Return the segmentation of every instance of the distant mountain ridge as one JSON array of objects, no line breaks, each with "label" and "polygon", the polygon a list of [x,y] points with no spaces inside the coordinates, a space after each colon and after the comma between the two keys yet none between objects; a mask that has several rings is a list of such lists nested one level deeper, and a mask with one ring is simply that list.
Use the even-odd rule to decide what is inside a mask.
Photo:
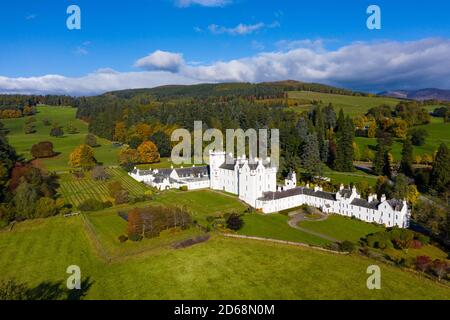
[{"label": "distant mountain ridge", "polygon": [[383,96],[404,99],[418,100],[420,101],[429,100],[433,100],[450,101],[450,90],[446,90],[434,88],[424,88],[426,89],[412,90],[395,90],[382,92],[377,95]]}]

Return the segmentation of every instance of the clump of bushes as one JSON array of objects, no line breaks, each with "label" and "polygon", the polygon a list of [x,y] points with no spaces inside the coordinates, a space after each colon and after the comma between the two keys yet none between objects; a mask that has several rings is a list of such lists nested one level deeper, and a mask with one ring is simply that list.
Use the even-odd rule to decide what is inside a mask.
[{"label": "clump of bushes", "polygon": [[102,210],[107,208],[112,207],[112,203],[109,201],[103,202],[96,199],[88,199],[84,201],[78,206],[78,208],[79,210],[84,211],[97,211]]},{"label": "clump of bushes", "polygon": [[450,271],[450,266],[447,261],[437,259],[433,260],[429,257],[424,255],[422,256],[417,256],[414,262],[415,268],[420,271],[437,277],[440,282],[443,279],[448,279]]},{"label": "clump of bushes", "polygon": [[370,247],[375,248],[382,249],[393,248],[398,249],[419,248],[423,245],[429,244],[430,240],[427,236],[414,232],[410,230],[397,228],[392,228],[394,229],[379,232],[366,236],[366,238],[362,239],[362,242]]},{"label": "clump of bushes", "polygon": [[129,238],[125,235],[120,235],[118,238],[118,239],[120,243],[125,243],[128,239]]},{"label": "clump of bushes", "polygon": [[231,230],[236,231],[240,230],[243,226],[244,225],[244,221],[241,214],[233,213],[231,213],[226,219],[226,224],[227,228]]},{"label": "clump of bushes", "polygon": [[346,252],[350,252],[351,253],[356,251],[357,247],[357,245],[351,241],[345,240],[339,244],[339,247],[340,251]]},{"label": "clump of bushes", "polygon": [[186,186],[182,186],[178,189],[180,189],[180,191],[188,191],[188,187]]},{"label": "clump of bushes", "polygon": [[122,185],[119,181],[114,181],[110,183],[109,183],[108,187],[110,196],[114,198],[114,202],[116,205],[128,203],[129,199],[130,201],[129,193]]},{"label": "clump of bushes", "polygon": [[92,171],[91,175],[94,180],[101,181],[105,181],[109,179],[110,179],[110,175],[108,174],[103,166],[99,165],[96,165]]},{"label": "clump of bushes", "polygon": [[160,232],[173,228],[188,229],[192,223],[191,215],[185,208],[173,207],[152,206],[144,208],[136,208],[129,212],[127,218],[128,220],[127,233],[130,240],[137,235],[144,236],[150,238],[159,236]]}]

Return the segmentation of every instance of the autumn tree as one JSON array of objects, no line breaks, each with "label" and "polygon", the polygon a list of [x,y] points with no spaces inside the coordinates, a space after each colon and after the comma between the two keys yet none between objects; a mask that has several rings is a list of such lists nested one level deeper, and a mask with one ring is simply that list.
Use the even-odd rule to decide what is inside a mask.
[{"label": "autumn tree", "polygon": [[50,136],[57,137],[62,137],[64,135],[64,131],[63,131],[62,127],[56,124],[54,124],[50,132]]},{"label": "autumn tree", "polygon": [[96,160],[95,158],[93,149],[89,146],[85,144],[83,144],[78,147],[70,154],[69,161],[69,165],[75,168],[80,168],[84,170],[86,170],[90,169],[96,164]]},{"label": "autumn tree", "polygon": [[128,170],[131,170],[134,166],[135,164],[139,163],[139,155],[138,150],[127,147],[123,147],[120,151],[118,155],[118,161],[120,165]]},{"label": "autumn tree", "polygon": [[32,146],[31,151],[31,153],[34,158],[45,158],[52,157],[55,155],[53,143],[48,141],[44,141],[36,144]]},{"label": "autumn tree", "polygon": [[114,134],[113,139],[116,141],[122,142],[126,142],[127,138],[127,131],[126,126],[124,122],[120,121],[121,122],[116,122],[114,130]]},{"label": "autumn tree", "polygon": [[139,155],[139,159],[141,163],[152,163],[159,162],[160,160],[160,155],[156,146],[153,142],[149,141],[144,141],[137,149]]}]

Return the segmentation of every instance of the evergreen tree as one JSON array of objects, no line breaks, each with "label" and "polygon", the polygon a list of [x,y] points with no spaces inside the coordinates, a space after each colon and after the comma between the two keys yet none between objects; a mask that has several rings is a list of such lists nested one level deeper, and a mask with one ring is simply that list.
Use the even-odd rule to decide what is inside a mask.
[{"label": "evergreen tree", "polygon": [[[9,143],[6,137],[4,129],[0,131],[0,202],[2,201],[6,193],[6,186],[10,177],[11,170],[18,159],[18,157],[13,147]],[[1,129],[3,128],[3,124],[0,122],[1,125],[0,128]]]},{"label": "evergreen tree", "polygon": [[336,127],[336,131],[339,131],[341,127],[342,128],[343,128],[345,123],[345,118],[342,107],[339,112],[339,114]]},{"label": "evergreen tree", "polygon": [[405,140],[404,140],[402,152],[402,158],[400,166],[400,172],[401,172],[407,176],[411,177],[413,173],[412,162],[413,164],[413,148],[410,135],[409,137],[408,135]]},{"label": "evergreen tree", "polygon": [[440,192],[450,191],[450,152],[448,147],[443,143],[442,143],[439,148],[432,166],[432,169],[430,177],[430,187]]},{"label": "evergreen tree", "polygon": [[317,106],[314,113],[314,119],[315,129],[316,129],[319,148],[320,157],[322,162],[326,162],[328,157],[328,144],[325,138],[326,138],[326,130],[324,122],[323,113],[320,107],[321,106]]},{"label": "evergreen tree", "polygon": [[302,148],[301,159],[302,165],[305,169],[307,171],[307,175],[311,177],[317,176],[322,174],[322,166],[320,158],[319,148],[317,136],[316,134],[309,134],[306,138],[306,140]]},{"label": "evergreen tree", "polygon": [[353,171],[353,167],[354,151],[353,147],[354,137],[354,126],[352,121],[349,116],[342,121],[343,114],[340,113],[338,124],[338,131],[336,135],[336,152],[335,169],[339,171],[346,172]]}]

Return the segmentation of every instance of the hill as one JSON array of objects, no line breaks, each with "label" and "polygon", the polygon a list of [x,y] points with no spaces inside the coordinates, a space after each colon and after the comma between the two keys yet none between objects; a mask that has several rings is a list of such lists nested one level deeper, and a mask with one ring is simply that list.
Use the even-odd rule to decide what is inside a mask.
[{"label": "hill", "polygon": [[411,90],[397,90],[387,91],[379,93],[380,96],[399,98],[404,99],[408,99],[422,101],[429,100],[450,101],[450,90],[446,90],[433,88],[425,88],[427,89]]}]

